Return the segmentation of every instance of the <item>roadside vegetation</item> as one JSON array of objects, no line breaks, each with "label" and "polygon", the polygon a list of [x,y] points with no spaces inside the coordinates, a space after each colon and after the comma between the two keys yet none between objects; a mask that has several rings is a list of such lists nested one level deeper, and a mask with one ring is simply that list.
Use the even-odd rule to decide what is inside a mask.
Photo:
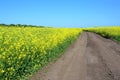
[{"label": "roadside vegetation", "polygon": [[59,57],[72,42],[76,40],[79,35],[82,31],[81,29],[77,29],[57,28],[45,28],[27,27],[0,27],[0,80],[17,80],[26,79],[35,72],[43,67],[48,63],[54,60]]},{"label": "roadside vegetation", "polygon": [[116,41],[120,41],[120,26],[116,26],[118,27],[114,26],[112,27],[104,27],[90,28],[84,28],[84,31],[87,31],[94,32],[106,38],[118,40]]},{"label": "roadside vegetation", "polygon": [[107,38],[116,39],[114,40],[120,41],[120,26],[116,27],[106,27],[88,28],[83,28],[85,29],[79,28],[48,28],[44,26],[23,25],[19,24],[21,25],[15,24],[17,25],[12,24],[8,25],[4,24],[0,24],[0,80],[22,80],[26,79],[34,73],[41,69],[47,64],[52,61],[56,59],[61,55],[62,55],[65,50],[71,43],[75,41],[82,32],[83,30],[93,32],[99,34],[104,37]]}]

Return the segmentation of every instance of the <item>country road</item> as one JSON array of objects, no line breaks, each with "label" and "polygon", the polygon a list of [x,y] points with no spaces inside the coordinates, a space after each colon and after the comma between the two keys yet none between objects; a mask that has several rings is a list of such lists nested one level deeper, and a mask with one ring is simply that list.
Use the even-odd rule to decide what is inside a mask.
[{"label": "country road", "polygon": [[48,66],[48,67],[42,70],[37,72],[31,79],[32,80],[120,80],[120,44],[118,44],[115,42],[109,39],[106,39],[94,33],[88,32],[83,32],[79,37],[65,52],[57,61],[49,65]]}]

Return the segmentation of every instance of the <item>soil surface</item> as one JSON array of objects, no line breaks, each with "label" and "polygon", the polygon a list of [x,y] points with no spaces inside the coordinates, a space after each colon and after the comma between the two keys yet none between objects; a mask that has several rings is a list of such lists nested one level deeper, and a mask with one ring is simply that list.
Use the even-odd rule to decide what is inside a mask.
[{"label": "soil surface", "polygon": [[49,65],[36,73],[31,79],[32,80],[120,80],[120,44],[117,43],[109,39],[106,39],[94,33],[88,32],[84,32],[79,37],[65,52],[57,61]]}]

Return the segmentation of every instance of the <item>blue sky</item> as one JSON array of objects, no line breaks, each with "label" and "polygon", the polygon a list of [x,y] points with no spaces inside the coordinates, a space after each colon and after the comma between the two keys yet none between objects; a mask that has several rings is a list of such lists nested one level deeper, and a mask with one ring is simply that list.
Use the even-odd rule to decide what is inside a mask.
[{"label": "blue sky", "polygon": [[110,26],[116,25],[120,25],[120,0],[0,0],[0,23],[4,23],[9,24],[13,23],[14,24],[19,24],[17,23],[23,24],[40,25],[58,27],[80,27],[99,26],[107,26],[112,25]]}]

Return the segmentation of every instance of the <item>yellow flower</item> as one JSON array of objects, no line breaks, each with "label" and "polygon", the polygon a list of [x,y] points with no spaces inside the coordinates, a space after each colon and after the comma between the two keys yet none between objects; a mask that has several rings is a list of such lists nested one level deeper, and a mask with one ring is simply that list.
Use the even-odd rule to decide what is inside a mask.
[{"label": "yellow flower", "polygon": [[4,70],[0,70],[0,73],[4,73],[5,71]]}]

